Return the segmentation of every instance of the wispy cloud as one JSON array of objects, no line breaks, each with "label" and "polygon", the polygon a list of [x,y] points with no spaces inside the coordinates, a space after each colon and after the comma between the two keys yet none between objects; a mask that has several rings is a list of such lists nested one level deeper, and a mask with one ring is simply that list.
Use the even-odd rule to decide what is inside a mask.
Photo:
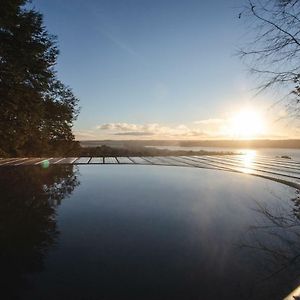
[{"label": "wispy cloud", "polygon": [[212,119],[207,119],[195,121],[194,124],[203,125],[201,124],[205,125],[216,124],[220,124],[224,122],[226,120],[219,118],[210,118]]},{"label": "wispy cloud", "polygon": [[119,38],[107,30],[101,29],[99,29],[99,30],[103,36],[104,36],[109,40],[115,45],[122,50],[133,56],[140,58],[138,59],[143,59],[142,56],[126,43],[124,42]]},{"label": "wispy cloud", "polygon": [[143,57],[136,51],[133,48],[129,43],[129,42],[124,40],[124,36],[122,28],[118,24],[118,20],[108,11],[107,11],[102,6],[100,10],[99,7],[90,6],[92,7],[88,7],[89,12],[93,17],[97,19],[97,24],[94,29],[97,31],[108,40],[118,48],[127,53],[144,61]]},{"label": "wispy cloud", "polygon": [[156,123],[143,124],[125,123],[108,123],[102,124],[97,126],[97,129],[113,135],[132,136],[146,136],[165,137],[163,138],[172,137],[194,137],[198,136],[199,137],[203,137],[207,135],[201,128],[200,130],[196,128],[191,128],[186,125],[182,124],[171,127]]},{"label": "wispy cloud", "polygon": [[106,123],[104,124],[99,125],[95,128],[102,130],[109,130],[114,131],[112,130],[133,131],[138,130],[142,127],[139,125],[127,123]]},{"label": "wispy cloud", "polygon": [[132,131],[134,132],[119,132],[114,134],[114,135],[125,136],[151,136],[155,135],[155,134],[151,132],[147,132],[143,131],[141,132],[135,131],[137,132]]}]

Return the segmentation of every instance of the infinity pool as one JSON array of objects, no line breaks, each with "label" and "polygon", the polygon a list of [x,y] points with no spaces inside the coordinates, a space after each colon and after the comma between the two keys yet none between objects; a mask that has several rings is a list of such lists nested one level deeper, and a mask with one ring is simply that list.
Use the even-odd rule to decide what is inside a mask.
[{"label": "infinity pool", "polygon": [[221,171],[175,167],[110,165],[76,167],[69,166],[52,166],[46,169],[38,167],[9,167],[0,169],[0,275],[1,299],[210,299],[282,299],[300,284],[300,263],[298,257],[300,253],[300,200],[296,190],[281,184],[243,174],[228,173]]}]

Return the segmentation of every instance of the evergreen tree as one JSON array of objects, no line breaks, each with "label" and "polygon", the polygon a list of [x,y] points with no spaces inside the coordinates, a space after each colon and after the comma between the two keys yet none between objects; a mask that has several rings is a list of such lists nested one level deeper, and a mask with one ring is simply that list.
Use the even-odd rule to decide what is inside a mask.
[{"label": "evergreen tree", "polygon": [[72,125],[78,114],[77,104],[78,100],[73,94],[71,90],[58,80],[54,69],[59,51],[56,44],[56,37],[48,33],[43,24],[43,16],[38,12],[32,9],[27,9],[23,6],[29,1],[25,0],[0,0],[0,155],[5,153],[12,156],[23,155],[67,154],[76,145],[72,131]]}]

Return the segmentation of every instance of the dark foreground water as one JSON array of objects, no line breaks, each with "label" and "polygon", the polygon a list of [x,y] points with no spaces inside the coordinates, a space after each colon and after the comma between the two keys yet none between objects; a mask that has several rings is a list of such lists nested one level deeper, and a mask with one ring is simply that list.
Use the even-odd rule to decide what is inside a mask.
[{"label": "dark foreground water", "polygon": [[36,167],[0,168],[0,299],[281,299],[300,284],[300,231],[299,210],[300,200],[295,190],[280,184],[243,174],[236,174],[219,171],[174,167],[140,166],[54,166],[47,169]]}]

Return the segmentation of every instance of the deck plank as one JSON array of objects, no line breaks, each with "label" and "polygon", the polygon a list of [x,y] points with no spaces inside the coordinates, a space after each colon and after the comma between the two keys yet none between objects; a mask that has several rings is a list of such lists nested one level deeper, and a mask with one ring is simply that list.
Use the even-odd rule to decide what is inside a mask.
[{"label": "deck plank", "polygon": [[49,162],[50,165],[50,161],[54,158],[45,158],[43,159],[42,159],[34,163],[34,165],[40,165],[44,163]]},{"label": "deck plank", "polygon": [[55,163],[58,164],[72,164],[79,158],[77,157],[66,157],[68,158],[64,158],[60,160],[57,162]]},{"label": "deck plank", "polygon": [[40,165],[48,161],[50,165],[61,164],[107,164],[126,164],[176,166],[190,167],[223,170],[240,173],[244,173],[269,179],[281,182],[295,187],[300,189],[300,167],[299,163],[289,160],[287,161],[282,159],[278,160],[273,158],[269,159],[261,156],[255,156],[247,164],[245,157],[241,155],[231,155],[219,156],[205,155],[203,156],[166,156],[144,157],[78,157],[38,158],[6,158],[0,159],[0,166],[19,166]]},{"label": "deck plank", "polygon": [[277,169],[275,170],[271,168],[261,167],[262,166],[249,165],[242,163],[237,163],[229,162],[226,160],[218,158],[212,157],[208,157],[209,160],[215,162],[220,162],[220,163],[230,167],[236,167],[245,169],[247,173],[250,170],[254,172],[254,171],[265,172],[265,173],[289,177],[292,178],[300,179],[300,175],[294,174],[291,172],[287,172],[283,170]]},{"label": "deck plank", "polygon": [[296,174],[300,175],[300,168],[287,166],[275,163],[264,163],[256,160],[255,158],[251,159],[238,160],[229,158],[215,158],[217,159],[230,162],[241,165],[242,166],[251,165],[256,168],[266,168],[272,170],[284,171],[284,172]]},{"label": "deck plank", "polygon": [[65,159],[61,157],[57,157],[59,158],[55,158],[51,159],[50,164],[55,164],[53,165],[57,164],[61,164],[59,163]]},{"label": "deck plank", "polygon": [[114,157],[105,157],[104,160],[104,164],[118,164],[118,162],[116,158]]},{"label": "deck plank", "polygon": [[158,156],[160,157],[156,157],[166,164],[172,166],[188,166],[187,164],[181,161],[174,158],[175,157],[165,156]]},{"label": "deck plank", "polygon": [[214,169],[223,170],[228,170],[228,168],[224,166],[219,165],[221,164],[216,164],[205,159],[205,158],[202,160],[200,160],[194,157],[188,156],[184,156],[179,159],[184,159],[191,162],[191,165],[195,167],[204,168]]},{"label": "deck plank", "polygon": [[13,164],[15,166],[26,166],[35,165],[35,163],[40,162],[44,160],[44,158],[30,158],[28,159],[23,161],[19,161]]},{"label": "deck plank", "polygon": [[187,164],[179,160],[178,160],[174,157],[168,156],[170,157],[161,157],[163,160],[173,166],[188,166]]},{"label": "deck plank", "polygon": [[150,162],[146,160],[141,157],[131,157],[130,155],[129,159],[134,162],[134,164],[148,165],[151,164]]},{"label": "deck plank", "polygon": [[91,157],[81,157],[77,159],[74,161],[74,164],[86,164],[90,161]]},{"label": "deck plank", "polygon": [[104,158],[102,157],[92,157],[90,161],[89,160],[89,164],[103,164],[104,162]]},{"label": "deck plank", "polygon": [[184,157],[180,156],[181,157],[177,156],[172,156],[174,157],[169,157],[171,158],[175,161],[179,163],[178,164],[185,166],[194,167],[207,167],[207,165],[203,164],[198,162],[192,161]]},{"label": "deck plank", "polygon": [[300,180],[300,177],[294,176],[292,174],[285,172],[276,172],[269,169],[261,168],[250,167],[246,167],[240,164],[237,164],[231,163],[213,158],[208,157],[194,156],[196,158],[202,160],[207,160],[217,166],[224,167],[230,170],[236,171],[238,172],[250,174],[254,175],[257,174],[261,175],[278,177],[283,178],[287,178],[295,180]]},{"label": "deck plank", "polygon": [[154,165],[167,165],[167,162],[162,160],[157,157],[150,157],[146,156],[148,157],[141,157],[145,160]]},{"label": "deck plank", "polygon": [[22,162],[26,160],[28,160],[28,158],[8,158],[10,159],[5,159],[1,160],[0,165],[0,166],[4,166],[15,165],[15,163]]},{"label": "deck plank", "polygon": [[120,165],[121,164],[134,164],[134,162],[127,157],[117,157],[117,159]]},{"label": "deck plank", "polygon": [[[298,170],[300,170],[300,165],[299,165],[292,163],[288,163],[278,162],[274,160],[262,160],[256,157],[255,157],[250,160],[257,164],[271,166],[279,166],[283,168]],[[246,160],[248,160],[247,157],[243,157],[245,158],[225,158],[228,159],[234,160],[236,161],[243,162]]]},{"label": "deck plank", "polygon": [[[292,159],[284,159],[273,157],[263,156],[259,155],[255,155],[253,158],[257,160],[259,160],[263,162],[269,162],[278,163],[286,165],[297,166],[295,167],[300,167],[300,162]],[[243,160],[246,155],[234,155],[230,156],[227,157],[229,157],[237,159]]]}]

